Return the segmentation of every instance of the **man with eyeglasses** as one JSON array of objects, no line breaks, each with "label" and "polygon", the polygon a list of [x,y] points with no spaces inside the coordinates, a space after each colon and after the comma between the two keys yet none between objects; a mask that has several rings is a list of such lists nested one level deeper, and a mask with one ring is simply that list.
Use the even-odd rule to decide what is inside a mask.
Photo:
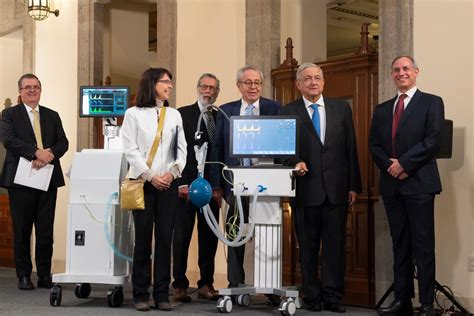
[{"label": "man with eyeglasses", "polygon": [[[195,145],[201,146],[204,142],[208,142],[207,161],[210,161],[210,154],[216,134],[215,125],[216,111],[207,108],[215,103],[220,91],[220,82],[214,74],[204,73],[199,78],[197,84],[197,100],[194,104],[178,108],[183,120],[183,127],[187,144],[187,157],[186,166],[179,181],[179,199],[173,238],[173,274],[174,300],[185,303],[192,301],[187,292],[189,281],[186,276],[189,246],[192,236],[196,215],[198,220],[197,224],[198,238],[198,263],[200,271],[200,279],[197,283],[198,289],[198,299],[218,300],[218,292],[213,288],[215,266],[214,261],[218,240],[207,224],[203,213],[188,200],[188,186],[198,177],[197,164],[194,148]],[[220,203],[213,199],[209,204],[214,215],[218,220]],[[198,120],[201,113],[203,113],[200,129],[202,133],[196,141],[195,136]],[[209,168],[207,164],[204,171],[204,178],[209,178]]]},{"label": "man with eyeglasses", "polygon": [[[37,284],[38,288],[52,288],[51,269],[51,262],[53,250],[53,231],[57,189],[65,184],[59,160],[68,150],[68,142],[58,113],[39,104],[42,89],[40,80],[33,74],[25,74],[17,81],[22,103],[4,110],[0,122],[0,137],[7,151],[0,180],[0,185],[8,190],[10,209],[13,227],[14,249],[16,272],[18,279],[18,286],[20,290],[33,290],[34,286],[31,280],[32,265],[30,245],[30,241],[33,224],[35,228],[35,257],[38,280]],[[31,161],[33,169],[40,169],[51,163],[54,167],[48,190],[44,191],[13,183],[16,175],[20,157]]]},{"label": "man with eyeglasses", "polygon": [[[345,308],[342,302],[344,292],[346,226],[348,207],[355,203],[357,194],[361,191],[361,181],[351,107],[346,101],[327,98],[322,95],[325,82],[322,69],[317,65],[310,63],[303,63],[297,70],[296,85],[303,97],[290,103],[282,108],[282,114],[299,116],[301,125],[299,139],[299,152],[297,158],[284,162],[297,168],[296,195],[291,201],[293,210],[294,224],[300,251],[300,261],[302,273],[302,291],[306,308],[312,311],[319,311],[323,309],[338,313],[345,313]],[[321,241],[322,247],[321,280],[318,276],[319,257]]]},{"label": "man with eyeglasses", "polygon": [[[247,65],[239,69],[237,73],[237,80],[236,84],[242,98],[238,100],[222,105],[221,110],[225,112],[229,117],[233,116],[254,115],[277,115],[280,109],[280,104],[274,101],[261,97],[263,81],[263,75],[261,71],[254,66]],[[217,135],[215,144],[212,150],[212,161],[218,161],[222,162],[228,166],[249,165],[255,162],[248,159],[239,160],[229,157],[229,122],[220,111],[217,116],[216,127]],[[237,210],[234,197],[231,192],[231,186],[222,179],[221,172],[222,168],[216,165],[211,165],[211,184],[213,187],[213,195],[219,199],[223,196],[229,207],[227,218],[227,223],[238,223]],[[238,247],[228,247],[228,265],[227,274],[229,287],[237,287],[242,284],[245,284],[245,272],[243,266],[245,249],[245,245]],[[242,197],[244,212],[245,222],[248,222],[249,199]],[[227,233],[233,234],[228,227],[233,225],[226,225]],[[275,302],[267,302],[272,304]]]}]

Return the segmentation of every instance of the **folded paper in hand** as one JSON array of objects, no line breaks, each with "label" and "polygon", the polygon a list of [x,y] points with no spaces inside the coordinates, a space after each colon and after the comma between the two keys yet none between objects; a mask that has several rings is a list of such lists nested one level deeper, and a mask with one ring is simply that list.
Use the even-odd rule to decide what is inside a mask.
[{"label": "folded paper in hand", "polygon": [[20,158],[18,166],[14,180],[14,183],[25,186],[41,190],[46,191],[48,190],[54,167],[54,165],[48,164],[43,167],[39,169],[32,168],[32,161],[29,161],[21,156]]}]

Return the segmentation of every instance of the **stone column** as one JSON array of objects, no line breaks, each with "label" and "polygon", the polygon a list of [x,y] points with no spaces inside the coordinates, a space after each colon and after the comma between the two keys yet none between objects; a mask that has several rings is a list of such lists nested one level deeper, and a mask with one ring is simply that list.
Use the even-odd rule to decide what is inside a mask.
[{"label": "stone column", "polygon": [[[156,0],[157,6],[157,63],[159,67],[163,67],[171,71],[172,75],[176,75],[177,36],[177,0]],[[170,104],[174,107],[176,107],[175,101],[176,99],[176,80],[173,83],[175,89],[173,89],[170,101]]]},{"label": "stone column", "polygon": [[[78,92],[81,85],[99,85],[103,77],[103,28],[104,5],[93,0],[78,1]],[[77,142],[77,150],[79,151],[85,148],[94,148],[94,120],[89,118],[81,118],[77,112],[78,121]],[[101,134],[101,131],[96,132]]]},{"label": "stone column", "polygon": [[264,79],[264,85],[262,95],[268,98],[272,98],[271,73],[272,68],[278,67],[280,63],[280,9],[281,5],[280,0],[262,0],[258,1],[250,0],[246,0],[246,64],[254,65],[263,71]]},{"label": "stone column", "polygon": [[[403,55],[413,55],[413,0],[379,1],[380,32],[379,35],[379,58],[378,91],[379,103],[396,96],[396,89],[390,75],[391,70],[390,67],[392,61],[396,56]],[[376,301],[383,295],[393,281],[393,261],[392,246],[389,228],[381,197],[378,203],[374,204],[375,212],[374,211],[375,258]],[[389,303],[390,299],[385,302]]]}]

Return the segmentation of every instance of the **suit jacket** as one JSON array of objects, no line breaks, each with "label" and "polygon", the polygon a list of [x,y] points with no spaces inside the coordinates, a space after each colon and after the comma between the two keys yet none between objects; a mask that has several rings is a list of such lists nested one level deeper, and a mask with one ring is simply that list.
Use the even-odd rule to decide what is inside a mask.
[{"label": "suit jacket", "polygon": [[296,207],[318,206],[322,204],[327,196],[330,202],[335,205],[348,203],[348,191],[361,192],[361,182],[356,142],[353,124],[351,108],[347,102],[328,98],[324,98],[326,115],[326,125],[325,144],[323,145],[313,126],[312,121],[302,98],[301,98],[283,107],[281,113],[287,115],[295,115],[299,117],[300,124],[299,143],[299,151],[297,159],[288,159],[284,164],[295,165],[302,160],[306,163],[308,171],[303,177],[296,177],[296,196],[294,200]]},{"label": "suit jacket", "polygon": [[377,106],[374,111],[370,133],[369,144],[373,159],[380,170],[380,195],[385,196],[393,196],[398,189],[401,194],[439,193],[442,189],[435,155],[440,148],[441,140],[440,133],[444,119],[444,107],[443,100],[438,96],[422,92],[417,90],[403,112],[397,131],[395,141],[395,153],[401,165],[409,177],[401,181],[389,175],[387,170],[391,164],[392,152],[392,132],[393,110],[396,97]]},{"label": "suit jacket", "polygon": [[[218,161],[222,162],[228,166],[236,166],[240,165],[239,159],[231,158],[230,155],[230,145],[229,141],[230,131],[230,126],[229,122],[221,112],[220,110],[216,119],[216,140],[211,152],[211,161]],[[212,164],[210,170],[210,182],[213,188],[224,188],[227,196],[230,192],[231,187],[228,183],[223,181],[221,174],[222,167]],[[275,101],[261,97],[259,100],[259,115],[278,115],[281,105]],[[237,100],[223,105],[219,108],[226,113],[228,117],[235,116],[240,116],[241,100]]]},{"label": "suit jacket", "polygon": [[[195,138],[195,134],[197,130],[197,124],[201,111],[197,102],[194,104],[182,107],[178,109],[182,117],[183,123],[183,127],[187,144],[187,152],[186,165],[182,173],[182,176],[179,181],[180,185],[188,185],[197,178],[198,174],[196,157],[194,149],[195,145],[201,146],[205,142],[209,143],[206,156],[206,161],[210,161],[212,145],[210,142],[205,122],[205,116],[203,116],[201,123],[200,130],[202,133],[200,139],[196,140]],[[204,178],[209,178],[209,166],[206,164],[204,171]],[[217,112],[212,110],[214,121],[216,120]]]},{"label": "suit jacket", "polygon": [[[0,186],[7,188],[10,187],[23,187],[13,183],[18,165],[20,156],[30,160],[36,159],[35,154],[37,147],[36,141],[32,125],[27,112],[23,104],[19,104],[13,107],[5,109],[2,113],[2,117],[0,121],[0,137],[7,151],[0,180]],[[39,106],[41,131],[42,139],[44,148],[50,148],[54,155],[54,160],[51,162],[54,166],[50,187],[59,187],[64,186],[64,178],[59,159],[63,156],[68,149],[68,140],[63,129],[62,123],[58,113],[44,106]]]}]

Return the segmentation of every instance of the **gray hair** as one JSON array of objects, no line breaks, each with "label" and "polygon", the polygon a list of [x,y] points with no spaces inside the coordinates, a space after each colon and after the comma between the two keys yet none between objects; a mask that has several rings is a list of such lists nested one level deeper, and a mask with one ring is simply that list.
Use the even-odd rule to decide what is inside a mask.
[{"label": "gray hair", "polygon": [[320,69],[322,77],[324,78],[323,70],[317,65],[313,63],[302,63],[298,68],[296,74],[297,80],[301,79],[300,78],[300,75],[305,69],[310,68],[316,68]]},{"label": "gray hair", "polygon": [[211,78],[217,81],[216,82],[217,89],[220,89],[220,80],[213,74],[209,73],[205,73],[201,75],[198,80],[197,85],[199,88],[200,83],[203,78]]},{"label": "gray hair", "polygon": [[259,73],[260,75],[261,80],[263,81],[263,75],[262,71],[255,66],[251,65],[246,65],[238,69],[236,78],[238,83],[239,82],[240,82],[243,76],[243,73],[248,70],[253,70]]},{"label": "gray hair", "polygon": [[402,55],[400,56],[394,57],[396,58],[392,61],[391,66],[392,69],[394,63],[398,60],[402,58],[406,58],[410,60],[414,68],[414,69],[418,69],[418,66],[414,58],[410,56],[406,55]]}]

